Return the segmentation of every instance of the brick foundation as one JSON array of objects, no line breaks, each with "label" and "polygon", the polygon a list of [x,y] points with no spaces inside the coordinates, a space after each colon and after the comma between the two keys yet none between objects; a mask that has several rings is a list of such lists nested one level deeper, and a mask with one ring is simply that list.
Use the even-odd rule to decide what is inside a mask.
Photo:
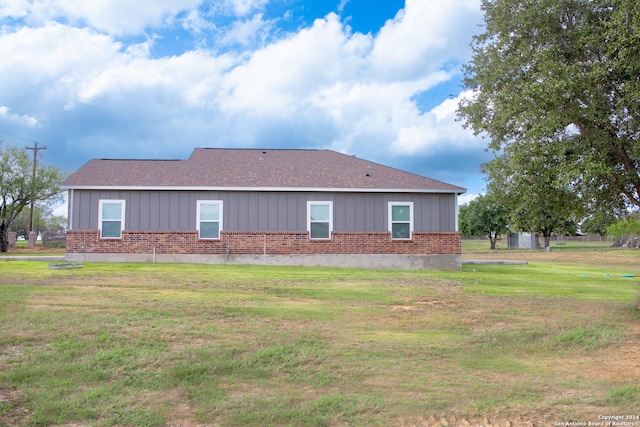
[{"label": "brick foundation", "polygon": [[225,255],[302,255],[355,254],[359,255],[376,254],[419,255],[461,255],[461,234],[456,232],[431,233],[414,231],[412,240],[392,240],[389,232],[359,232],[355,233],[343,232],[333,232],[331,240],[310,240],[307,232],[222,232],[220,240],[201,240],[195,231],[170,232],[138,231],[123,231],[121,239],[100,239],[98,230],[83,231],[79,230],[71,230],[67,232],[66,249],[68,254],[96,254],[100,253],[119,254],[198,254]]}]

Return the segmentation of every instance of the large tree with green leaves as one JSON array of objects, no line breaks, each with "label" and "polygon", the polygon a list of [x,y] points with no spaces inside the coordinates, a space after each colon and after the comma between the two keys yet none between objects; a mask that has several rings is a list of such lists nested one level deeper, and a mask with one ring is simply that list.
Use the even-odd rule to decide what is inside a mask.
[{"label": "large tree with green leaves", "polygon": [[23,209],[33,203],[48,201],[54,198],[60,194],[60,184],[63,178],[56,167],[38,165],[34,178],[32,160],[25,150],[17,147],[4,147],[0,144],[0,252],[7,252],[8,248],[7,233],[12,222],[19,216]]},{"label": "large tree with green leaves", "polygon": [[489,148],[498,156],[511,156],[534,148],[544,156],[554,159],[555,185],[578,195],[583,204],[640,205],[640,3],[636,0],[482,0],[485,22],[484,32],[473,39],[473,58],[465,67],[465,85],[473,94],[459,104],[459,116],[475,133],[490,138]]},{"label": "large tree with green leaves", "polygon": [[562,161],[556,153],[550,153],[540,144],[517,149],[511,146],[505,148],[502,155],[483,165],[484,170],[488,175],[488,189],[509,208],[511,228],[515,231],[537,232],[543,234],[545,246],[549,246],[551,236],[555,234],[564,234],[572,225],[575,229],[576,219],[583,217],[583,207],[576,192],[566,186],[565,182],[558,176],[557,169]]},{"label": "large tree with green leaves", "polygon": [[496,198],[489,195],[483,195],[460,207],[459,212],[459,217],[460,231],[464,237],[488,237],[490,241],[490,249],[496,249],[496,243],[498,236],[508,232],[509,214],[509,210]]}]

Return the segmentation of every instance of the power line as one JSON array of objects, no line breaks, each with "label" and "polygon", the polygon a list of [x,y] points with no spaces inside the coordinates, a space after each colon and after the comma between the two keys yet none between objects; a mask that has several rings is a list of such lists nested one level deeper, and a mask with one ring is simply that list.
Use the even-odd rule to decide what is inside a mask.
[{"label": "power line", "polygon": [[24,141],[31,142],[32,142],[36,144],[38,143],[32,140],[15,135],[4,131],[0,130],[0,134],[6,135],[11,137],[19,139]]}]

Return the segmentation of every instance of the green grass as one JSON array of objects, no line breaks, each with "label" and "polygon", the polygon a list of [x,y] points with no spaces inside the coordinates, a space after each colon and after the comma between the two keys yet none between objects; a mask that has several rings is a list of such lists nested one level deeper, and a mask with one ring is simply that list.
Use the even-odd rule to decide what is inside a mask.
[{"label": "green grass", "polygon": [[[613,241],[609,240],[600,241],[560,240],[552,240],[550,244],[552,251],[556,250],[563,251],[587,251],[611,249]],[[469,253],[487,251],[491,250],[489,240],[485,239],[463,239],[462,246],[463,253]],[[502,238],[497,240],[496,251],[504,251],[509,250],[506,238]]]},{"label": "green grass", "polygon": [[[0,263],[0,426],[20,425],[157,426],[172,424],[247,425],[396,425],[433,417],[452,416],[473,420],[497,413],[517,417],[529,414],[597,420],[597,414],[628,412],[638,397],[639,373],[633,358],[625,359],[637,339],[639,280],[619,276],[635,270],[638,259],[624,268],[593,265],[531,263],[527,265],[470,265],[457,272],[391,271],[318,268],[149,264],[87,264],[81,269],[62,271],[47,268],[47,263],[13,261]],[[618,366],[625,376],[603,373],[603,366]]]},{"label": "green grass", "polygon": [[[630,385],[619,386],[609,389],[607,393],[608,403],[622,407],[632,408],[637,405],[640,400],[640,386],[636,385],[628,384]],[[632,414],[635,415],[640,415],[640,414]]]},{"label": "green grass", "polygon": [[486,294],[550,297],[568,297],[573,299],[594,300],[631,301],[637,294],[637,289],[629,284],[635,284],[635,279],[622,277],[623,274],[633,274],[633,268],[618,270],[609,268],[577,266],[570,264],[556,264],[551,267],[547,264],[539,263],[532,263],[528,265],[515,265],[507,267],[499,265],[469,266],[471,274],[461,275],[461,279],[467,283],[466,289],[470,292],[478,292]]}]

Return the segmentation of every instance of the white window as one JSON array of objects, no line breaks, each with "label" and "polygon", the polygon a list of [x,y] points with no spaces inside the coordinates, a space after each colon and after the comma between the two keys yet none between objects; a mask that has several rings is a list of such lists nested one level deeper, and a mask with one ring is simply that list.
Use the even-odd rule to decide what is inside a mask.
[{"label": "white window", "polygon": [[308,230],[311,239],[330,239],[333,226],[333,207],[331,201],[307,201],[308,221]]},{"label": "white window", "polygon": [[222,201],[216,201],[202,200],[197,202],[197,228],[200,239],[219,239],[222,228],[222,217],[223,219]]},{"label": "white window", "polygon": [[389,230],[391,233],[392,239],[410,239],[413,231],[413,202],[389,202],[389,211],[388,215],[389,219]]},{"label": "white window", "polygon": [[120,238],[125,227],[125,200],[99,200],[99,222],[100,238]]}]

